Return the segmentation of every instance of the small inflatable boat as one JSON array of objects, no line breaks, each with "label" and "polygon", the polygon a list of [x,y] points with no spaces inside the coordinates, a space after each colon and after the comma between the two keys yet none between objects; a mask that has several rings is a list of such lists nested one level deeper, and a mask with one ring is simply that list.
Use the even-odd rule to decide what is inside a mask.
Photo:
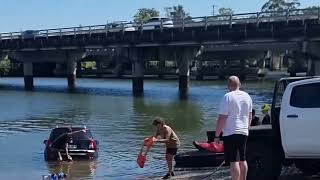
[{"label": "small inflatable boat", "polygon": [[177,167],[214,167],[218,166],[222,163],[224,162],[224,149],[223,144],[218,144],[214,142],[204,143],[202,143],[194,141],[193,144],[197,150],[198,151],[193,151],[182,153],[179,154],[175,156],[176,166]]},{"label": "small inflatable boat", "polygon": [[197,151],[192,151],[188,152],[180,153],[175,156],[176,167],[216,167],[220,165],[224,160],[224,153],[215,153],[210,151],[204,150],[195,150]]}]

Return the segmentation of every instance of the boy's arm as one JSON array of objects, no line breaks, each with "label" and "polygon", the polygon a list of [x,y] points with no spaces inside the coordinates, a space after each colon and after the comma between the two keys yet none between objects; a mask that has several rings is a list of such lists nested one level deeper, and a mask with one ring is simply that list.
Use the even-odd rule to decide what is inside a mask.
[{"label": "boy's arm", "polygon": [[165,143],[169,142],[170,137],[170,133],[166,128],[165,130],[165,137],[167,138],[161,139],[157,139],[156,141],[158,142]]}]

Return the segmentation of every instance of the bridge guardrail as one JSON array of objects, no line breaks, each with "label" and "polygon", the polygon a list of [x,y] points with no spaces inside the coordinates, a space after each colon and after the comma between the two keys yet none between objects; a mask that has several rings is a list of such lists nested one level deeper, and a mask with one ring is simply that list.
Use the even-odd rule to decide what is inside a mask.
[{"label": "bridge guardrail", "polygon": [[[253,13],[246,13],[227,15],[220,15],[212,16],[196,17],[188,18],[177,20],[173,20],[174,24],[172,28],[180,28],[182,29],[190,27],[204,27],[205,31],[209,26],[225,25],[229,25],[231,27],[235,24],[255,23],[259,26],[259,23],[268,22],[286,21],[287,22],[294,20],[299,20],[303,21],[311,19],[317,19],[320,23],[320,8],[316,8],[312,9],[298,9],[282,11],[257,12]],[[76,37],[78,35],[86,34],[90,36],[95,33],[101,33],[116,32],[137,31],[144,31],[143,27],[148,25],[132,23],[134,22],[125,22],[121,21],[120,25],[115,27],[110,27],[110,24],[106,24],[87,26],[72,27],[51,29],[35,30],[39,33],[33,36],[34,39],[42,37],[48,38],[54,36],[58,36],[62,39],[62,36],[72,36]],[[0,43],[2,39],[3,40],[24,39],[23,32],[5,32],[0,34]],[[159,29],[162,31],[164,27],[162,19]]]}]

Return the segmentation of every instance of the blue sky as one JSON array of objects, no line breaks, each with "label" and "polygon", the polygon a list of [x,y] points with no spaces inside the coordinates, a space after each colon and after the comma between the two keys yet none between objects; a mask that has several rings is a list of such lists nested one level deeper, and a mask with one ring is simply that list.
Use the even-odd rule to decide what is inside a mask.
[{"label": "blue sky", "polygon": [[[259,11],[261,7],[267,0],[0,0],[1,5],[0,18],[1,16],[0,32],[18,31],[30,29],[43,29],[50,28],[69,27],[81,25],[87,25],[104,24],[111,21],[120,20],[132,20],[132,18],[139,8],[154,8],[160,11],[163,16],[164,14],[164,7],[172,6],[180,4],[184,6],[185,10],[190,13],[191,16],[204,16],[212,14],[212,5],[215,4],[216,8],[227,7],[234,9],[235,13],[254,12]],[[320,5],[320,0],[300,0],[302,9],[304,7],[315,5]]]}]

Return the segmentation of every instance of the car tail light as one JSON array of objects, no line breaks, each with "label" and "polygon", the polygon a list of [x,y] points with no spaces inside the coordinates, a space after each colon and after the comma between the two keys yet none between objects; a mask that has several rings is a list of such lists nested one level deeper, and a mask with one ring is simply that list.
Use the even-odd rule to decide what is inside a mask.
[{"label": "car tail light", "polygon": [[90,149],[96,150],[97,146],[96,141],[94,140],[90,140],[89,146],[89,150]]}]

